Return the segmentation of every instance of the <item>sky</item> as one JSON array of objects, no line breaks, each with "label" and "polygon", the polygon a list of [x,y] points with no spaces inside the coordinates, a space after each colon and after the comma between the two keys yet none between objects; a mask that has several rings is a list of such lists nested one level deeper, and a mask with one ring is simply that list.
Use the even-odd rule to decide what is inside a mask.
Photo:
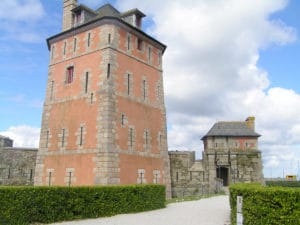
[{"label": "sky", "polygon": [[[110,3],[120,11],[125,11],[137,7],[147,15],[143,23],[143,30],[168,46],[163,59],[165,98],[167,113],[169,150],[195,150],[200,157],[204,147],[201,139],[217,121],[243,121],[249,116],[256,116],[256,131],[262,135],[259,139],[259,149],[262,151],[265,177],[282,177],[289,174],[299,174],[300,150],[300,74],[299,70],[300,48],[299,32],[300,28],[300,1],[294,0],[212,0],[166,0],[162,1],[154,0],[77,0],[95,10],[105,3]],[[38,147],[42,112],[48,71],[49,53],[46,43],[47,38],[61,32],[62,10],[62,0],[0,0],[0,134],[14,139],[14,146],[29,147]]]}]

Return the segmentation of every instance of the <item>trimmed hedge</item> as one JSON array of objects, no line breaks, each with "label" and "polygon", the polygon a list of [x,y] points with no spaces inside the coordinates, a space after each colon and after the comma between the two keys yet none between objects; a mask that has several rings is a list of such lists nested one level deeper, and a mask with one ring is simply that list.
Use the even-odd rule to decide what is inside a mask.
[{"label": "trimmed hedge", "polygon": [[266,185],[269,186],[274,186],[289,187],[300,187],[300,181],[266,181]]},{"label": "trimmed hedge", "polygon": [[0,187],[0,224],[11,225],[26,225],[34,222],[47,223],[79,219],[102,217],[125,213],[132,213],[157,209],[165,207],[165,186],[159,185],[136,185],[134,186],[104,186],[82,187]]},{"label": "trimmed hedge", "polygon": [[237,196],[243,196],[243,211],[244,225],[293,225],[300,224],[300,188],[269,187],[267,187],[256,184],[236,184],[231,186],[230,187],[230,195],[231,217],[231,221],[232,225],[236,225],[236,204]]}]

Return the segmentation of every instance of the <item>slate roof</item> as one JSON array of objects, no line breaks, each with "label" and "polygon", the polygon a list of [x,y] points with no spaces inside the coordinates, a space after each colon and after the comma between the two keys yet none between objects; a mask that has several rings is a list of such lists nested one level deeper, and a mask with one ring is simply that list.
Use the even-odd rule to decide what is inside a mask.
[{"label": "slate roof", "polygon": [[213,125],[213,126],[203,138],[202,136],[202,140],[203,140],[208,137],[227,137],[225,136],[234,137],[258,137],[262,136],[251,129],[246,125],[246,122],[218,122]]},{"label": "slate roof", "polygon": [[120,17],[121,13],[111,5],[110,4],[106,4],[96,10],[97,15],[98,13],[98,18],[106,16],[115,17]]},{"label": "slate roof", "polygon": [[94,14],[94,16],[80,25],[72,28],[63,32],[48,38],[47,41],[48,48],[50,51],[50,40],[58,37],[59,36],[69,33],[79,28],[94,22],[107,18],[112,19],[116,19],[124,24],[125,24],[153,41],[162,46],[163,52],[164,52],[167,46],[154,38],[150,36],[140,29],[139,29],[124,21],[122,18],[132,13],[137,13],[142,17],[146,16],[140,10],[136,9],[134,9],[121,13],[110,4],[109,3],[102,6],[96,10],[93,10],[86,6],[82,4],[81,4],[73,9],[73,11],[80,10],[78,9],[83,9],[93,14]]}]

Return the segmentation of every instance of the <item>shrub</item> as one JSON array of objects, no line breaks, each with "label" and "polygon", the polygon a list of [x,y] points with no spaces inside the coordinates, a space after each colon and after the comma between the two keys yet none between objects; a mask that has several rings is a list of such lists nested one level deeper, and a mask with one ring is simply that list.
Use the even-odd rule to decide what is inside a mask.
[{"label": "shrub", "polygon": [[266,181],[266,185],[269,186],[274,186],[289,187],[300,187],[300,181]]},{"label": "shrub", "polygon": [[136,185],[134,186],[111,186],[77,187],[0,187],[0,224],[15,225],[26,225],[34,222],[47,223],[70,220],[88,218],[92,218],[116,215],[122,213],[131,213],[157,209],[165,207],[165,187],[161,185]]},{"label": "shrub", "polygon": [[236,202],[237,196],[243,196],[243,211],[244,225],[291,225],[300,224],[300,188],[267,187],[256,184],[238,184],[230,186],[231,221],[233,225],[236,224]]}]

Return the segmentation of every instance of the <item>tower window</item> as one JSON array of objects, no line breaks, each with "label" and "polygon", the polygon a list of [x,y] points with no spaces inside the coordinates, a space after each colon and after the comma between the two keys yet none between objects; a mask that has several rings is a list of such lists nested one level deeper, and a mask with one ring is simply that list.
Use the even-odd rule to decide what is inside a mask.
[{"label": "tower window", "polygon": [[74,43],[72,44],[74,44],[73,48],[73,52],[76,52],[77,42],[77,38],[74,38]]},{"label": "tower window", "polygon": [[51,59],[55,58],[54,57],[55,50],[55,46],[52,46],[51,53]]},{"label": "tower window", "polygon": [[158,54],[158,65],[161,66],[162,64],[162,54],[160,51]]},{"label": "tower window", "polygon": [[94,95],[95,94],[91,93],[90,98],[90,104],[92,104],[94,100]]},{"label": "tower window", "polygon": [[141,51],[143,47],[143,41],[140,39],[138,39],[137,42],[137,49]]},{"label": "tower window", "polygon": [[90,47],[90,45],[91,33],[88,33],[87,40],[87,46]]},{"label": "tower window", "polygon": [[79,145],[82,146],[83,144],[83,128],[81,125],[80,130],[80,138]]},{"label": "tower window", "polygon": [[66,46],[67,44],[65,40],[63,47],[63,55],[67,54],[66,53]]},{"label": "tower window", "polygon": [[66,81],[67,84],[69,84],[73,82],[74,74],[74,68],[75,67],[71,66],[67,68]]},{"label": "tower window", "polygon": [[109,32],[108,37],[108,44],[112,43],[111,42],[111,34]]},{"label": "tower window", "polygon": [[130,43],[131,45],[131,37],[129,36],[127,36],[127,50],[130,50],[131,46]]},{"label": "tower window", "polygon": [[85,77],[85,91],[83,92],[87,93],[88,91],[89,75],[89,72],[86,72]]},{"label": "tower window", "polygon": [[146,100],[147,94],[146,87],[147,85],[146,80],[143,80],[142,86],[143,96],[143,100]]},{"label": "tower window", "polygon": [[130,74],[127,74],[127,94],[130,95]]},{"label": "tower window", "polygon": [[133,147],[133,128],[129,128],[129,144],[131,150]]},{"label": "tower window", "polygon": [[50,95],[50,100],[54,99],[53,98],[54,86],[54,81],[51,81]]},{"label": "tower window", "polygon": [[80,25],[81,21],[81,11],[78,12],[75,12],[77,13],[73,14],[73,20],[74,26],[76,26]]},{"label": "tower window", "polygon": [[152,50],[150,46],[148,49],[148,60],[150,63],[152,55]]},{"label": "tower window", "polygon": [[45,147],[47,148],[48,147],[49,137],[49,130],[47,130],[46,133],[46,140]]},{"label": "tower window", "polygon": [[125,124],[125,115],[123,113],[121,116],[121,125],[124,126]]},{"label": "tower window", "polygon": [[64,147],[65,145],[65,129],[62,129],[62,136],[61,147]]},{"label": "tower window", "polygon": [[111,65],[109,62],[107,65],[107,80],[110,76],[111,70]]}]

